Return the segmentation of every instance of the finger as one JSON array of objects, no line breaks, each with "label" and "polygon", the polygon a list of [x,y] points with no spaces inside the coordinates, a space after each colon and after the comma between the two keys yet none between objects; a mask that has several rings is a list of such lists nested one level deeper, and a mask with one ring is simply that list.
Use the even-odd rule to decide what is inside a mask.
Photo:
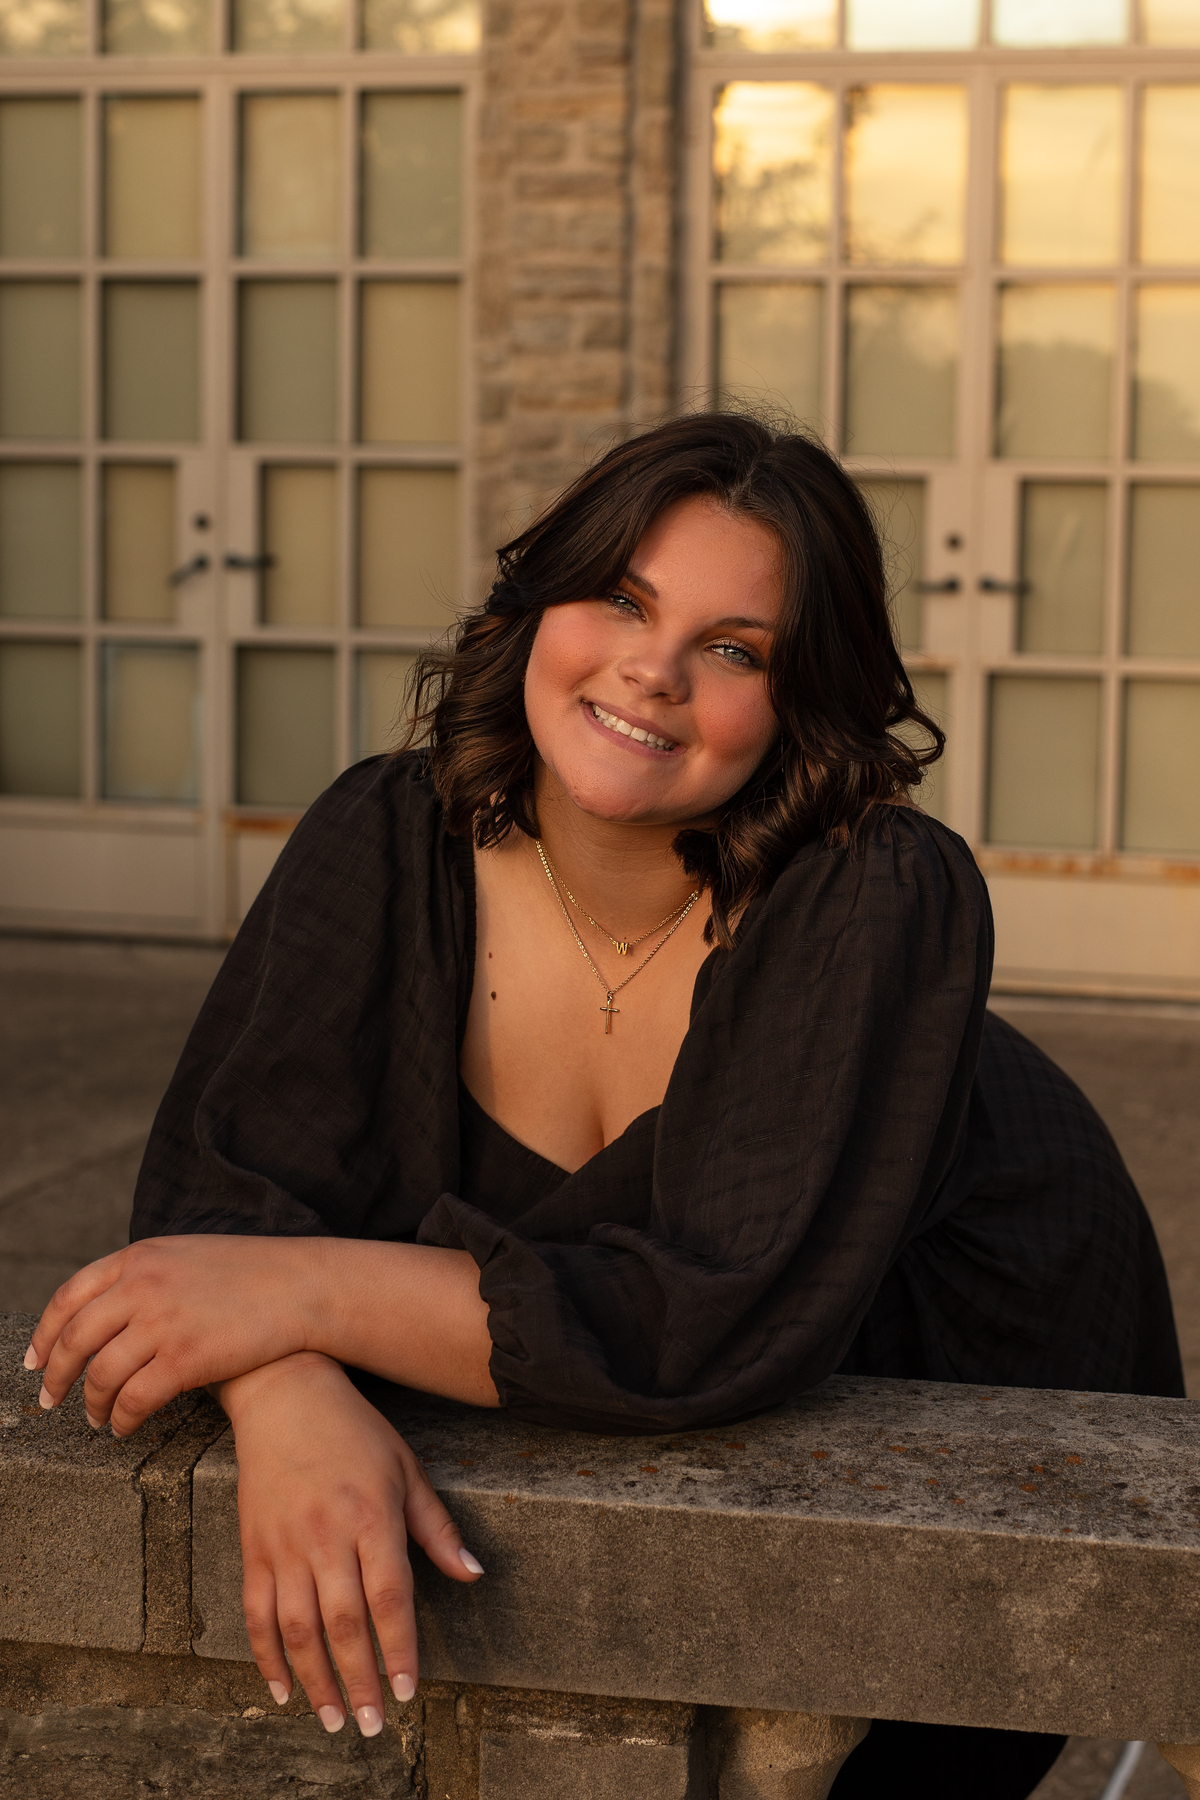
[{"label": "finger", "polygon": [[404,1444],[404,1464],[407,1481],[405,1521],[409,1534],[444,1574],[461,1581],[475,1581],[485,1572],[477,1558],[464,1546],[457,1526],[437,1495],[423,1469],[409,1448]]},{"label": "finger", "polygon": [[42,1361],[43,1389],[51,1404],[59,1404],[83,1372],[89,1360],[125,1328],[129,1321],[129,1308],[111,1288],[83,1303],[66,1319]]},{"label": "finger", "polygon": [[92,1426],[110,1423],[115,1436],[126,1437],[139,1429],[146,1419],[194,1384],[173,1355],[141,1346],[132,1328],[107,1345],[90,1363],[84,1385],[85,1410]]},{"label": "finger", "polygon": [[292,1675],[287,1663],[278,1621],[276,1588],[273,1573],[267,1565],[247,1568],[243,1585],[243,1609],[247,1631],[256,1663],[276,1703],[281,1706],[287,1704],[292,1692]]},{"label": "finger", "polygon": [[407,1702],[414,1697],[418,1680],[419,1664],[411,1566],[401,1544],[383,1539],[377,1545],[359,1546],[363,1587],[389,1684],[398,1701]]},{"label": "finger", "polygon": [[291,1666],[321,1723],[328,1732],[340,1731],[345,1722],[345,1706],[324,1641],[324,1629],[315,1582],[309,1569],[299,1564],[276,1570],[276,1601],[278,1628]]},{"label": "finger", "polygon": [[383,1698],[377,1659],[359,1561],[355,1556],[352,1561],[316,1571],[318,1601],[330,1652],[343,1683],[352,1711],[364,1737],[377,1735],[383,1725]]},{"label": "finger", "polygon": [[128,1252],[120,1250],[87,1265],[72,1276],[58,1288],[41,1315],[24,1358],[24,1366],[28,1369],[45,1370],[54,1346],[68,1321],[83,1308],[113,1285],[121,1273],[121,1262]]}]

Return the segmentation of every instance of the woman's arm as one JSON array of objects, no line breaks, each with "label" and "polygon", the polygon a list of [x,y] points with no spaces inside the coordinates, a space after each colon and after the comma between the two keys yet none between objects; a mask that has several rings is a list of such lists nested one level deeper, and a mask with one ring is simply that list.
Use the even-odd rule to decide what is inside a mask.
[{"label": "woman's arm", "polygon": [[489,1371],[491,1343],[477,1264],[464,1250],[358,1240],[237,1237],[216,1234],[143,1240],[82,1269],[57,1291],[35,1330],[25,1366],[43,1369],[42,1405],[58,1405],[85,1368],[84,1403],[93,1426],[111,1422],[116,1435],[127,1435],[180,1392],[233,1379],[300,1352],[314,1352],[411,1387],[481,1406],[499,1405]]}]

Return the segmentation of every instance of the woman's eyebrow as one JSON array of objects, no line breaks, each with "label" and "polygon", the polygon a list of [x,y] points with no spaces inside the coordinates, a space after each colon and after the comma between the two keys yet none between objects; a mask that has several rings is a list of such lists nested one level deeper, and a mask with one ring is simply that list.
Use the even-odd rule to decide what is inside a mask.
[{"label": "woman's eyebrow", "polygon": [[638,575],[632,569],[627,569],[623,579],[638,587],[650,597],[658,598],[657,589],[646,579]]},{"label": "woman's eyebrow", "polygon": [[732,627],[738,627],[758,630],[768,635],[773,633],[774,627],[771,623],[757,618],[738,616],[729,616],[715,621],[715,628]]}]

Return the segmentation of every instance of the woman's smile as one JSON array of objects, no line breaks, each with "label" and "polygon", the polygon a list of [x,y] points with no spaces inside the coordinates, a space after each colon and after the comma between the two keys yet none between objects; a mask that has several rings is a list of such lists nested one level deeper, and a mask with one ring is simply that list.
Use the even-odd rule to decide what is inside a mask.
[{"label": "woman's smile", "polygon": [[595,725],[608,737],[618,739],[625,748],[660,759],[678,753],[682,748],[680,741],[660,734],[644,720],[625,712],[607,711],[600,703],[586,699],[580,702],[586,719]]}]

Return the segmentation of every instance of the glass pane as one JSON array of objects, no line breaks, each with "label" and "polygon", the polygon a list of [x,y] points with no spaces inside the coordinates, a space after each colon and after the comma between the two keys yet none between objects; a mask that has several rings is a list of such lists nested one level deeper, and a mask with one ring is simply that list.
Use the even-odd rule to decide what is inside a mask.
[{"label": "glass pane", "polygon": [[460,303],[457,282],[367,282],[361,289],[360,438],[366,443],[455,443],[459,435]]},{"label": "glass pane", "polygon": [[358,494],[358,620],[364,626],[424,629],[448,627],[460,602],[458,552],[458,479],[455,470],[361,469]]},{"label": "glass pane", "polygon": [[1000,290],[1000,333],[997,396],[997,455],[1012,457],[1099,458],[1108,455],[1115,326],[1114,293],[1108,285],[1006,287]]},{"label": "glass pane", "polygon": [[[949,735],[949,675],[939,671],[910,670],[909,675],[917,704]],[[947,821],[949,745],[941,758],[927,769],[923,781],[913,796],[922,809],[936,819]],[[925,733],[912,732],[911,741],[923,748],[929,742]]]},{"label": "glass pane", "polygon": [[1134,681],[1127,684],[1125,700],[1125,759],[1121,841],[1125,850],[1189,853],[1200,851],[1200,786],[1193,779],[1180,780],[1180,772],[1200,768],[1200,686],[1194,683]]},{"label": "glass pane", "polygon": [[340,162],[339,103],[337,95],[309,94],[305,95],[259,95],[242,100],[242,168],[241,247],[244,255],[268,258],[325,257],[336,255],[339,245],[339,214]]},{"label": "glass pane", "polygon": [[1141,149],[1140,254],[1142,262],[1173,264],[1200,261],[1200,86],[1147,86],[1143,91]]},{"label": "glass pane", "polygon": [[922,597],[916,585],[922,577],[925,513],[925,482],[918,480],[859,479],[858,485],[872,514],[881,539],[891,595],[894,624],[900,646],[905,652],[922,648]]},{"label": "glass pane", "polygon": [[827,253],[832,203],[831,150],[834,96],[825,88],[798,82],[731,82],[720,91],[714,113],[716,257],[728,261],[806,263],[822,260]]},{"label": "glass pane", "polygon": [[1129,0],[992,0],[992,39],[996,44],[1018,46],[1064,46],[1078,44],[1122,44],[1128,36]]},{"label": "glass pane", "polygon": [[344,43],[344,0],[233,0],[233,48],[243,52],[295,52],[306,53],[341,50]]},{"label": "glass pane", "polygon": [[174,467],[167,464],[109,464],[102,470],[103,578],[103,613],[107,619],[172,623],[174,616],[174,592],[168,580],[175,564],[175,537],[176,484]]},{"label": "glass pane", "polygon": [[17,282],[0,284],[0,437],[41,439],[74,438],[80,435],[81,345],[79,287],[74,283]]},{"label": "glass pane", "polygon": [[1024,652],[1097,654],[1102,650],[1103,631],[1107,490],[1102,483],[1027,483],[1022,487],[1021,576],[1027,587],[1019,599],[1018,648]]},{"label": "glass pane", "polygon": [[359,759],[386,753],[394,748],[405,716],[405,686],[416,658],[410,654],[387,652],[361,653],[357,660],[357,703],[356,752]]},{"label": "glass pane", "polygon": [[0,55],[25,56],[78,56],[86,54],[87,40],[83,0],[38,0],[32,5],[29,0],[0,0]]},{"label": "glass pane", "polygon": [[318,626],[336,623],[338,515],[337,471],[331,467],[265,466],[262,472],[263,549],[274,560],[263,576],[262,615],[264,623],[275,625]]},{"label": "glass pane", "polygon": [[368,257],[458,257],[461,248],[462,102],[460,93],[377,93],[362,97],[362,249]]},{"label": "glass pane", "polygon": [[987,840],[993,843],[1062,848],[1092,848],[1097,842],[1098,810],[1100,686],[1098,681],[1041,677],[993,676],[991,686]]},{"label": "glass pane", "polygon": [[241,290],[240,393],[240,436],[246,440],[289,442],[328,442],[334,440],[336,425],[336,339],[337,289],[331,281],[298,281],[294,282],[245,282]]},{"label": "glass pane", "polygon": [[405,54],[439,53],[468,54],[478,50],[481,42],[481,0],[363,0],[362,9],[363,44],[366,49],[399,51]]},{"label": "glass pane", "polygon": [[202,54],[210,49],[212,40],[210,0],[105,0],[103,15],[104,50],[111,54],[140,55],[177,55]]},{"label": "glass pane", "polygon": [[81,793],[81,664],[78,644],[13,642],[0,642],[0,794],[73,798]]},{"label": "glass pane", "polygon": [[26,618],[72,618],[80,616],[82,559],[81,510],[81,478],[79,466],[71,463],[1,463],[0,468],[0,616]]},{"label": "glass pane", "polygon": [[845,156],[846,255],[852,263],[954,263],[962,260],[967,146],[967,111],[965,90],[949,85],[879,84],[848,90]]},{"label": "glass pane", "polygon": [[1200,563],[1200,486],[1137,485],[1131,489],[1128,648],[1131,655],[1200,657],[1200,607],[1196,578]]},{"label": "glass pane", "polygon": [[125,441],[195,441],[199,436],[199,292],[194,282],[107,283],[104,308],[104,436]]},{"label": "glass pane", "polygon": [[797,49],[833,47],[837,41],[837,0],[705,0],[706,41],[713,47],[761,52],[784,52]]},{"label": "glass pane", "polygon": [[238,765],[237,800],[244,805],[306,807],[334,778],[334,658],[332,652],[322,650],[254,648],[242,648],[238,654]]},{"label": "glass pane", "polygon": [[109,799],[195,804],[199,800],[200,712],[199,652],[192,646],[104,645],[103,650],[103,795]]},{"label": "glass pane", "polygon": [[1058,266],[1114,263],[1119,259],[1120,198],[1124,97],[1119,87],[1012,84],[1005,89],[1001,155],[1001,259],[1011,264]]},{"label": "glass pane", "polygon": [[7,257],[75,257],[81,253],[81,123],[79,102],[73,98],[38,98],[0,101],[0,255]]},{"label": "glass pane", "polygon": [[1141,287],[1137,297],[1137,333],[1135,361],[1133,453],[1138,458],[1168,460],[1200,458],[1200,286],[1161,286]]},{"label": "glass pane", "polygon": [[1141,0],[1142,41],[1149,44],[1192,47],[1200,46],[1200,0]]},{"label": "glass pane", "polygon": [[854,287],[847,289],[846,350],[845,450],[853,454],[950,456],[955,452],[955,400],[958,351],[958,294],[952,287]]},{"label": "glass pane", "polygon": [[105,102],[105,251],[111,257],[153,260],[198,257],[201,253],[200,194],[200,102],[194,97],[111,99]]},{"label": "glass pane", "polygon": [[980,0],[908,0],[901,6],[894,0],[846,0],[846,40],[849,48],[861,50],[959,49],[973,47],[979,39]]},{"label": "glass pane", "polygon": [[824,290],[811,284],[723,284],[716,289],[716,381],[719,406],[735,403],[738,396],[752,395],[787,407],[797,420],[818,427],[822,421],[822,358]]}]

